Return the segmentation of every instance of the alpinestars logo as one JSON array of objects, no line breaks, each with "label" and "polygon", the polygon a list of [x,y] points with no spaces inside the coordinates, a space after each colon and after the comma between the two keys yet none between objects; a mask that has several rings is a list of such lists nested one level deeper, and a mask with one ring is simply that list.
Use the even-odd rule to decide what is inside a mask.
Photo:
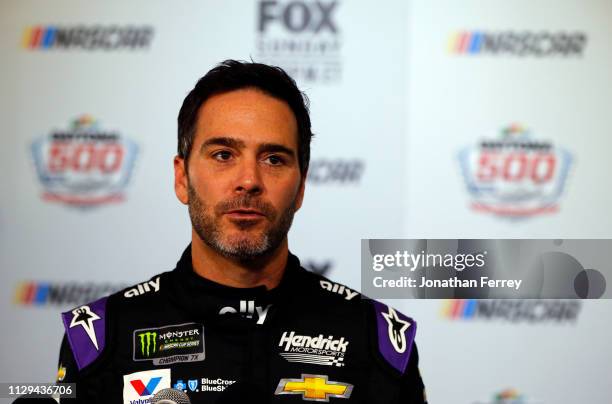
[{"label": "alpinestars logo", "polygon": [[344,366],[344,359],[349,342],[342,337],[338,339],[331,335],[326,337],[321,334],[315,337],[297,334],[293,331],[289,332],[283,332],[280,340],[278,346],[284,348],[280,355],[290,362],[294,362],[314,364],[329,366],[336,366],[340,367]]},{"label": "alpinestars logo", "polygon": [[72,311],[73,317],[70,324],[70,328],[78,326],[82,326],[90,339],[97,350],[99,350],[98,343],[96,335],[93,324],[94,321],[100,320],[100,317],[96,313],[92,312],[89,306],[82,306]]},{"label": "alpinestars logo", "polygon": [[410,325],[410,323],[406,321],[400,319],[396,312],[393,308],[389,307],[388,313],[382,313],[382,315],[388,324],[388,333],[389,339],[394,349],[399,353],[405,352],[407,344],[406,343],[406,331]]}]

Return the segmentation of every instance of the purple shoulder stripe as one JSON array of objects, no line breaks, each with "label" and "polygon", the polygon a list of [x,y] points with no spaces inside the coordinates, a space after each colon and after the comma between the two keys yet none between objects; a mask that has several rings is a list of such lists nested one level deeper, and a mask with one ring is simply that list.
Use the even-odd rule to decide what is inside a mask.
[{"label": "purple shoulder stripe", "polygon": [[62,313],[62,317],[68,339],[76,362],[80,370],[93,362],[103,351],[105,344],[105,315],[107,296],[91,303],[76,308],[68,312]]},{"label": "purple shoulder stripe", "polygon": [[379,351],[382,356],[388,363],[402,374],[405,372],[409,359],[416,332],[416,322],[412,319],[408,317],[388,306],[377,301],[373,301],[375,311],[377,328],[378,346]]}]

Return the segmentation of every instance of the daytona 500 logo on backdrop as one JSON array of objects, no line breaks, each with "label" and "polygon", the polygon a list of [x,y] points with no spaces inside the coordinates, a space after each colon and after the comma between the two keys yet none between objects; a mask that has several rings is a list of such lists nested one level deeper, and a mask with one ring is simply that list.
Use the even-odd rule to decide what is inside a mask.
[{"label": "daytona 500 logo on backdrop", "polygon": [[572,160],[571,154],[566,150],[555,145],[551,142],[534,139],[531,133],[516,123],[501,130],[501,136],[497,139],[484,139],[475,146],[467,147],[459,153],[459,159],[468,191],[472,198],[472,207],[475,211],[515,218],[554,213],[558,211],[558,201],[562,194]]},{"label": "daytona 500 logo on backdrop", "polygon": [[134,142],[121,136],[117,131],[102,130],[95,119],[87,114],[74,119],[67,130],[56,130],[32,143],[31,149],[38,177],[43,188],[42,199],[51,202],[56,202],[79,207],[89,207],[124,201],[124,190],[128,184],[138,149]]}]

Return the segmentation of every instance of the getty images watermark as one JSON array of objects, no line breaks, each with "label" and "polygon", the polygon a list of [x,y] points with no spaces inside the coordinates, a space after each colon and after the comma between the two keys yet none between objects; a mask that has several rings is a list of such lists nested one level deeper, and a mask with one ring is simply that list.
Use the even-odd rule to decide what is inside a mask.
[{"label": "getty images watermark", "polygon": [[612,240],[602,239],[587,240],[583,239],[566,240],[532,239],[526,240],[508,239],[363,239],[361,243],[362,293],[370,298],[483,299],[588,299],[611,298],[612,294],[606,287],[606,279],[612,279]]}]

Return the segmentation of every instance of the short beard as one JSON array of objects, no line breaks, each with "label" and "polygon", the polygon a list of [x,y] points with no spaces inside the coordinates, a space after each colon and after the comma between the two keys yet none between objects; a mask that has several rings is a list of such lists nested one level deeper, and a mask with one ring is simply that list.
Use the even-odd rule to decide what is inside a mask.
[{"label": "short beard", "polygon": [[[251,261],[268,255],[277,249],[286,237],[291,226],[295,211],[295,200],[280,216],[279,221],[275,222],[277,213],[269,203],[261,201],[247,194],[228,201],[221,202],[215,206],[212,214],[208,213],[208,206],[200,199],[192,185],[188,182],[188,193],[189,201],[188,208],[193,228],[203,242],[222,256],[239,261]],[[251,236],[246,234],[230,238],[222,233],[220,221],[224,212],[240,208],[255,208],[263,212],[269,220],[273,223],[273,227],[261,234]],[[250,223],[246,222],[235,224],[242,229],[249,229]]]}]

